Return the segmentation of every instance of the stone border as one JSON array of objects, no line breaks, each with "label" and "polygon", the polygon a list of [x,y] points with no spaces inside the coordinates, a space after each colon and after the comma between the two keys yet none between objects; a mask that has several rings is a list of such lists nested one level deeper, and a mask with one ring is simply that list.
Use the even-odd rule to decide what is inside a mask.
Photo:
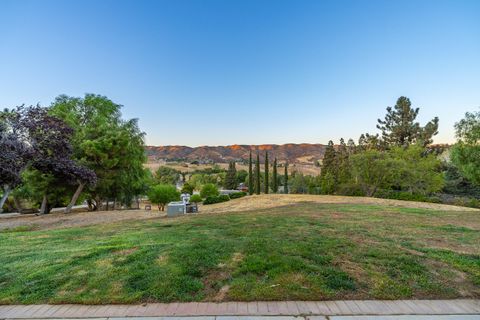
[{"label": "stone border", "polygon": [[[480,314],[480,300],[466,299],[456,299],[454,300],[393,300],[389,301],[377,300],[314,301],[248,302],[229,302],[219,303],[201,302],[179,303],[151,303],[139,305],[82,305],[74,304],[52,305],[45,304],[41,305],[0,305],[0,319],[37,319],[60,318],[66,319],[83,318],[113,318],[136,317],[178,317],[198,317],[209,316],[203,320],[212,320],[211,318],[217,316],[233,316],[226,320],[232,320],[237,316],[281,316],[338,316],[361,315],[471,315]],[[277,320],[285,320],[280,318],[276,317]]]}]

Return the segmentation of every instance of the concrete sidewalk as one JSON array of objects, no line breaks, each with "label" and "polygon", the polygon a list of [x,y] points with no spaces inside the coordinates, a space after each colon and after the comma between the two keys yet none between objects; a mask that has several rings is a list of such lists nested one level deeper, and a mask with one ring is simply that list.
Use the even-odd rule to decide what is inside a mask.
[{"label": "concrete sidewalk", "polygon": [[[179,303],[151,303],[139,305],[77,305],[73,304],[55,305],[0,305],[0,319],[39,319],[60,318],[64,319],[73,318],[100,318],[151,317],[175,318],[188,317],[196,317],[203,320],[230,320],[253,319],[261,315],[263,320],[273,316],[278,320],[290,320],[294,317],[304,317],[308,320],[339,319],[380,319],[373,316],[388,316],[381,319],[408,319],[397,316],[406,315],[435,315],[435,317],[422,317],[417,319],[440,319],[439,315],[458,315],[449,319],[480,319],[480,300],[457,299],[453,300],[398,300],[390,301],[368,300],[332,301],[292,301],[270,302],[236,302],[214,303],[203,302]],[[368,317],[352,317],[353,316],[370,316]]]}]

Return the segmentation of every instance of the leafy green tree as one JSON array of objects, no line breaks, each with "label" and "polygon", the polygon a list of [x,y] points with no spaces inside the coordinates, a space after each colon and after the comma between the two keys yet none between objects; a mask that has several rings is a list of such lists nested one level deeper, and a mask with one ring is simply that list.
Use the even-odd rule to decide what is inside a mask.
[{"label": "leafy green tree", "polygon": [[194,186],[188,183],[184,183],[181,190],[181,193],[184,193],[193,194],[194,188]]},{"label": "leafy green tree", "polygon": [[101,207],[104,201],[111,199],[118,200],[128,206],[136,193],[141,192],[144,187],[143,181],[145,173],[142,166],[146,160],[144,152],[144,134],[138,127],[138,123],[136,119],[124,121],[121,117],[121,105],[115,103],[103,96],[91,94],[87,94],[82,98],[76,98],[63,95],[56,98],[50,109],[50,113],[64,120],[74,131],[73,142],[73,158],[94,171],[98,179],[96,186],[88,188],[89,200],[94,210]]},{"label": "leafy green tree", "polygon": [[268,194],[269,192],[269,165],[268,154],[268,150],[265,154],[265,160],[264,177],[264,189],[265,194]]},{"label": "leafy green tree", "polygon": [[391,172],[394,179],[393,184],[394,188],[413,194],[427,195],[441,190],[444,185],[444,177],[440,170],[441,164],[440,160],[433,154],[426,153],[423,145],[412,145],[407,148],[399,147],[395,147],[388,151],[389,155],[396,165]]},{"label": "leafy green tree", "polygon": [[219,195],[219,191],[217,186],[215,184],[211,183],[204,184],[200,192],[201,197],[204,198],[217,196]]},{"label": "leafy green tree", "polygon": [[242,183],[246,182],[248,176],[248,172],[246,170],[240,169],[242,170],[237,170],[236,178],[237,182],[242,182]]},{"label": "leafy green tree", "polygon": [[336,184],[335,182],[335,178],[331,172],[327,172],[320,180],[320,189],[322,194],[333,194],[335,191]]},{"label": "leafy green tree", "polygon": [[180,179],[181,173],[180,171],[170,167],[166,166],[160,166],[155,172],[155,179],[157,183],[164,184],[176,184]]},{"label": "leafy green tree", "polygon": [[397,164],[396,162],[391,159],[387,153],[376,150],[369,150],[353,155],[350,159],[352,166],[352,179],[362,190],[365,195],[370,196],[374,196],[378,189],[389,189],[394,183],[394,177],[393,172]]},{"label": "leafy green tree", "polygon": [[250,150],[249,157],[249,162],[248,179],[248,185],[249,193],[251,196],[254,192],[254,179],[252,167],[252,154]]},{"label": "leafy green tree", "polygon": [[274,159],[272,171],[272,189],[273,193],[277,193],[278,191],[278,182],[277,165],[277,158],[275,157]]},{"label": "leafy green tree", "polygon": [[224,185],[226,189],[230,190],[234,190],[236,189],[238,185],[237,178],[237,173],[234,160],[229,163],[229,167],[226,174],[225,179]]},{"label": "leafy green tree", "polygon": [[158,204],[159,210],[164,211],[165,205],[172,201],[176,201],[180,200],[180,194],[175,187],[176,186],[164,184],[160,184],[152,187],[148,193],[148,199],[154,204]]},{"label": "leafy green tree", "polygon": [[190,202],[193,203],[198,203],[202,202],[202,197],[198,194],[193,194],[190,198]]},{"label": "leafy green tree", "polygon": [[291,176],[290,183],[290,193],[295,194],[304,194],[308,193],[308,181],[307,183],[308,178],[305,177],[302,173],[298,172],[293,172]]},{"label": "leafy green tree", "polygon": [[467,112],[464,117],[465,118],[455,124],[456,136],[458,140],[456,144],[453,147],[451,153],[451,160],[456,165],[463,176],[476,185],[480,185],[480,112],[472,112],[474,113]]},{"label": "leafy green tree", "polygon": [[430,121],[422,128],[419,123],[415,121],[419,112],[419,108],[412,109],[411,102],[407,97],[401,96],[397,101],[394,107],[387,107],[387,113],[384,120],[378,119],[378,123],[377,128],[382,131],[382,140],[389,146],[407,146],[411,144],[420,143],[425,146],[432,142],[432,137],[438,133],[438,117],[436,117]]},{"label": "leafy green tree", "polygon": [[259,154],[258,151],[256,156],[255,175],[255,191],[257,195],[259,195],[261,191],[261,186],[260,167],[260,163]]},{"label": "leafy green tree", "polygon": [[289,193],[288,182],[288,162],[285,163],[284,172],[284,193],[287,194]]}]

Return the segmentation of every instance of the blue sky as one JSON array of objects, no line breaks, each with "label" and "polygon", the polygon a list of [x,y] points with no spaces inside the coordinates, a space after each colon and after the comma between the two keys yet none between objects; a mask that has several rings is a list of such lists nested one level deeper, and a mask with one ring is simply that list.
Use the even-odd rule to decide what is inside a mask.
[{"label": "blue sky", "polygon": [[435,142],[454,142],[453,124],[467,111],[477,110],[480,105],[480,1],[331,1],[227,0],[117,1],[0,1],[0,107],[39,103],[48,106],[58,94],[81,96],[85,93],[102,94],[123,105],[123,116],[139,118],[140,127],[147,133],[146,143],[157,145],[211,145],[309,142],[322,143],[342,137],[357,139],[362,132],[375,132],[376,118],[383,117],[386,108],[403,94],[421,109],[419,119],[422,124],[437,115],[440,119],[440,132]]}]

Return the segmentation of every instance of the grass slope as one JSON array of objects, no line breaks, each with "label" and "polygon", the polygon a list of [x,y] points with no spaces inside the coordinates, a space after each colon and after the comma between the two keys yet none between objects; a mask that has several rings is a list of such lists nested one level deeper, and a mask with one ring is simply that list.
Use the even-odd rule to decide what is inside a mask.
[{"label": "grass slope", "polygon": [[307,300],[357,298],[375,299],[480,297],[480,216],[478,212],[445,211],[365,205],[299,203],[294,205],[228,214],[206,214],[193,217],[118,222],[93,226],[41,231],[30,231],[25,228],[0,232],[0,303],[127,303],[153,301],[250,300],[275,300],[298,299]]}]

